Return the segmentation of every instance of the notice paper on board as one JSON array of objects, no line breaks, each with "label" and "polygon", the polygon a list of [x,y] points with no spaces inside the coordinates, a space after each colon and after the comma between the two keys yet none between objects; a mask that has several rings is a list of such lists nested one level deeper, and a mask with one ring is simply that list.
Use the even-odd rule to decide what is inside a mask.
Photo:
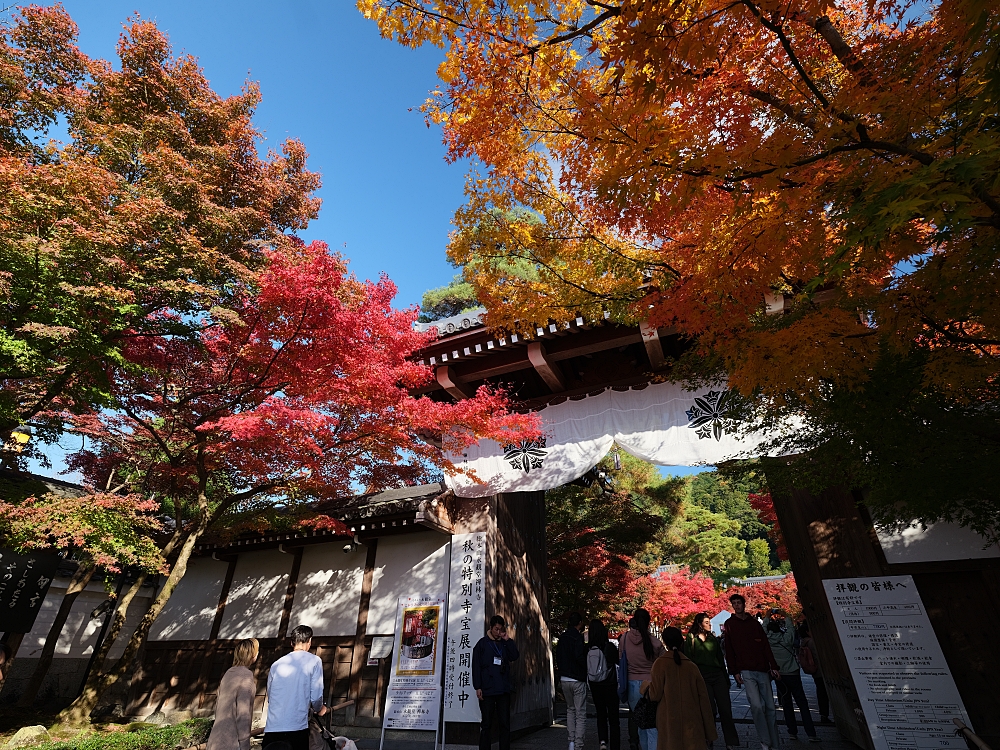
[{"label": "notice paper on board", "polygon": [[954,718],[960,718],[967,726],[971,724],[948,665],[911,576],[881,576],[875,577],[823,580],[824,586],[876,750],[923,750],[927,748],[962,748],[966,743],[955,736]]}]

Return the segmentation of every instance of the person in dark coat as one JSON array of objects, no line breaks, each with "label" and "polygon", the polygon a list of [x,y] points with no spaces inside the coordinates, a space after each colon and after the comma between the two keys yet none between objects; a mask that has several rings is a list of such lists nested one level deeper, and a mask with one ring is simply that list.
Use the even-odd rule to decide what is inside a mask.
[{"label": "person in dark coat", "polygon": [[[598,618],[590,622],[588,630],[588,680],[597,715],[597,725],[600,750],[620,750],[620,727],[617,673],[616,668],[619,660],[618,647],[609,641],[608,630]],[[591,655],[595,649],[604,655],[607,674],[604,680],[595,681],[590,669]]]},{"label": "person in dark coat", "polygon": [[258,657],[259,645],[257,640],[252,638],[239,641],[235,648],[233,665],[223,676],[219,686],[216,707],[216,718],[207,742],[207,750],[250,750],[252,717],[256,688],[256,682],[252,668]]},{"label": "person in dark coat", "polygon": [[506,623],[503,617],[496,615],[491,618],[489,630],[475,645],[472,656],[472,681],[481,709],[480,750],[491,750],[491,729],[494,717],[496,717],[499,731],[499,750],[510,750],[510,695],[514,692],[510,674],[510,663],[519,659],[519,652],[513,640],[508,637]]},{"label": "person in dark coat", "polygon": [[567,630],[560,636],[557,646],[556,655],[562,691],[567,704],[567,714],[568,744],[569,750],[582,750],[584,742],[586,714],[587,674],[586,656],[587,648],[582,633],[584,627],[582,616],[577,612],[571,612],[567,618]]}]

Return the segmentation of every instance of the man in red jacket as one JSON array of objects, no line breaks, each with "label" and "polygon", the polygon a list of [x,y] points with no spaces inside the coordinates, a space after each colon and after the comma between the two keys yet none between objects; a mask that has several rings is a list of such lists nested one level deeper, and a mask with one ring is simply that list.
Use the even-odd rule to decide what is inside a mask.
[{"label": "man in red jacket", "polygon": [[735,614],[726,621],[724,646],[728,669],[738,684],[745,687],[756,730],[763,750],[776,750],[779,742],[776,721],[776,715],[770,678],[780,679],[778,666],[763,628],[756,618],[746,612],[746,600],[741,594],[734,594],[729,597]]}]

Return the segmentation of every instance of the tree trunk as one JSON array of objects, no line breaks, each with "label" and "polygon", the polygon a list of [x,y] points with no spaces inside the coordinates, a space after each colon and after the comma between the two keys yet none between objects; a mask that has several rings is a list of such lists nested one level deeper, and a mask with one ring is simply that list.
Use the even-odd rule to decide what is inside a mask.
[{"label": "tree trunk", "polygon": [[[56,725],[70,727],[77,726],[89,721],[89,715],[103,690],[101,681],[104,665],[110,651],[121,632],[127,616],[129,605],[141,588],[146,579],[146,574],[142,573],[122,597],[114,613],[112,624],[93,659],[93,667],[81,692],[74,702],[57,716]],[[81,716],[76,707],[87,694],[94,694],[94,705]]]},{"label": "tree trunk", "polygon": [[28,708],[32,706],[52,662],[57,642],[75,601],[91,580],[96,570],[96,565],[81,563],[71,579],[53,623],[46,637],[43,649],[38,663],[24,693],[18,701],[17,706],[23,708]]},{"label": "tree trunk", "polygon": [[[103,671],[103,660],[97,663],[80,696],[57,717],[56,724],[60,726],[79,726],[87,723],[101,696],[128,671],[145,640],[152,625],[165,606],[176,587],[184,577],[191,554],[207,526],[207,518],[195,528],[184,542],[178,554],[177,559],[162,588],[132,635],[121,658],[109,671]],[[121,629],[117,619],[113,630],[116,638]],[[106,642],[110,644],[113,640],[110,632]],[[105,654],[111,649],[108,644]]]}]

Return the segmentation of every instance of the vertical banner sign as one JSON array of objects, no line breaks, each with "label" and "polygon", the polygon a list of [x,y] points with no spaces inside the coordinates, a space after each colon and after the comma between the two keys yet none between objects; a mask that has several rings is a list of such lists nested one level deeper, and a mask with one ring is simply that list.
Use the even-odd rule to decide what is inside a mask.
[{"label": "vertical banner sign", "polygon": [[396,636],[384,718],[384,729],[409,729],[437,731],[441,696],[441,674],[443,647],[441,640],[442,617],[444,613],[445,597],[441,595],[414,595],[399,598],[395,632]]},{"label": "vertical banner sign", "polygon": [[486,531],[456,535],[452,537],[451,581],[449,595],[447,652],[445,670],[444,721],[461,722],[481,722],[481,715],[472,682],[471,658],[474,646],[485,633],[485,611],[484,576],[486,549]]},{"label": "vertical banner sign", "polygon": [[955,736],[954,717],[972,726],[911,575],[858,578],[823,580],[826,591],[876,750],[903,750],[933,748],[965,748],[965,741]]},{"label": "vertical banner sign", "polygon": [[31,630],[58,565],[58,557],[50,552],[33,552],[29,554],[20,554],[6,548],[0,547],[0,632],[19,633],[27,633]]}]

